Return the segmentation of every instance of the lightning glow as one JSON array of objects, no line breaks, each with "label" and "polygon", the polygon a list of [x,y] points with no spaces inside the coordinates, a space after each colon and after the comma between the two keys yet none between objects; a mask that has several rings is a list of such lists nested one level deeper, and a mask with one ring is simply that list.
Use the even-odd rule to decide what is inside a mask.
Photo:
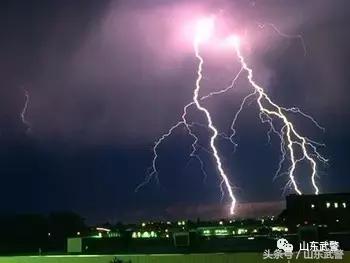
[{"label": "lightning glow", "polygon": [[[248,65],[240,49],[240,45],[237,41],[231,46],[233,46],[243,69],[247,72],[247,79],[254,89],[254,91],[246,96],[243,100],[241,105],[233,120],[231,127],[232,132],[231,139],[232,139],[235,133],[235,124],[238,117],[248,99],[252,97],[256,97],[256,101],[259,107],[260,112],[259,116],[262,122],[270,124],[270,129],[268,133],[270,139],[270,132],[277,134],[281,141],[281,149],[282,157],[278,169],[277,174],[281,171],[283,162],[286,160],[287,151],[289,153],[289,157],[291,164],[288,170],[288,174],[290,182],[296,192],[301,196],[302,192],[297,183],[295,177],[295,171],[298,163],[305,160],[310,164],[312,170],[311,179],[315,194],[319,194],[319,188],[316,182],[317,170],[317,161],[325,163],[328,161],[317,151],[317,147],[323,145],[312,140],[307,137],[301,135],[296,129],[292,122],[288,119],[287,114],[290,113],[297,113],[310,120],[319,128],[323,129],[310,115],[306,114],[296,107],[290,108],[281,107],[272,101],[263,88],[256,83],[254,79],[253,70]],[[275,129],[274,121],[274,116],[282,121],[283,125],[280,130]],[[298,157],[296,152],[298,148],[301,150],[302,156]],[[231,36],[231,40],[236,37]]]}]

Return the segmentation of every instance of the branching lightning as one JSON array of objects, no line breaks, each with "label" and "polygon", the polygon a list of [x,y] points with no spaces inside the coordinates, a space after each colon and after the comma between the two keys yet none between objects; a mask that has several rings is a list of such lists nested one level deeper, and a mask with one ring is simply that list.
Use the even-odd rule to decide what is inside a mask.
[{"label": "branching lightning", "polygon": [[155,177],[158,182],[158,175],[157,164],[158,154],[157,150],[161,143],[169,137],[174,131],[176,129],[181,126],[185,126],[189,135],[193,138],[192,149],[190,156],[196,158],[200,163],[202,171],[206,175],[203,162],[197,153],[199,149],[200,145],[198,145],[198,138],[192,129],[193,124],[188,123],[186,116],[189,107],[194,106],[200,111],[204,113],[208,123],[206,126],[212,133],[210,140],[211,153],[215,159],[216,165],[222,180],[220,186],[222,197],[224,193],[222,186],[224,184],[231,200],[230,211],[233,215],[236,202],[230,182],[223,169],[221,160],[215,144],[216,140],[218,136],[228,137],[218,132],[213,123],[209,111],[201,105],[200,101],[210,98],[212,96],[224,93],[234,87],[235,82],[244,68],[241,69],[233,80],[230,86],[222,90],[214,92],[200,98],[199,95],[201,81],[203,77],[202,73],[204,61],[202,56],[200,54],[200,44],[210,37],[211,31],[213,30],[214,22],[212,18],[206,19],[200,20],[197,25],[197,30],[193,45],[195,55],[198,60],[197,77],[193,94],[193,101],[185,105],[181,119],[181,120],[171,127],[168,132],[162,135],[156,142],[153,148],[153,153],[154,155],[151,168],[144,181],[134,190],[137,191],[146,184],[154,177]]},{"label": "branching lightning", "polygon": [[[192,101],[184,106],[180,120],[175,124],[155,142],[153,149],[153,156],[152,165],[149,169],[145,180],[134,190],[137,191],[154,178],[159,182],[157,164],[159,155],[158,152],[160,145],[180,127],[184,127],[193,140],[191,145],[192,150],[189,156],[199,161],[203,174],[206,176],[205,166],[198,153],[199,150],[203,150],[213,156],[218,171],[221,178],[220,187],[223,199],[225,193],[227,192],[231,202],[230,209],[230,213],[233,214],[235,209],[236,201],[230,181],[223,168],[222,162],[216,146],[216,141],[218,137],[222,137],[237,146],[234,140],[236,132],[235,127],[238,119],[246,104],[250,101],[255,101],[259,109],[259,117],[261,122],[270,125],[267,134],[269,142],[272,134],[276,134],[280,141],[281,158],[274,179],[283,174],[288,174],[289,180],[285,188],[292,187],[300,196],[303,192],[299,186],[295,177],[295,172],[299,163],[303,161],[308,162],[312,170],[311,177],[312,186],[316,195],[320,192],[319,187],[316,182],[318,163],[327,163],[328,160],[321,155],[317,148],[324,145],[300,134],[294,125],[288,118],[289,114],[297,114],[309,120],[320,129],[324,130],[314,118],[295,107],[288,108],[282,107],[275,103],[271,99],[261,86],[255,82],[252,68],[249,67],[241,51],[241,42],[238,36],[232,36],[227,39],[227,43],[233,46],[241,67],[239,71],[233,79],[231,85],[221,90],[212,92],[204,96],[200,97],[201,83],[203,76],[203,70],[204,60],[200,52],[200,45],[209,38],[214,26],[213,18],[209,18],[198,21],[196,34],[193,43],[193,47],[196,59],[198,60],[197,77],[193,94]],[[253,87],[253,91],[244,97],[237,112],[235,114],[231,126],[231,133],[228,135],[219,132],[213,123],[212,118],[210,113],[201,103],[205,100],[217,95],[224,94],[235,86],[236,81],[242,74],[242,72],[246,72],[246,77],[249,83]],[[199,144],[199,139],[193,129],[196,125],[204,127],[210,131],[210,150]],[[188,122],[186,118],[189,107],[194,107],[205,115],[207,123]],[[272,27],[279,35],[283,37],[300,39],[305,55],[306,49],[304,41],[301,35],[289,35],[285,34],[272,24],[259,24],[260,29],[268,26]],[[291,162],[287,172],[282,173],[283,165],[288,160]]]},{"label": "branching lightning", "polygon": [[[303,112],[298,108],[295,107],[289,108],[282,107],[273,102],[261,86],[260,86],[254,81],[253,71],[246,62],[244,57],[241,52],[240,45],[235,36],[233,36],[235,51],[238,57],[242,67],[247,73],[247,79],[254,89],[252,93],[248,94],[243,100],[241,105],[238,111],[235,115],[231,127],[232,133],[231,137],[232,141],[235,133],[235,124],[238,117],[248,99],[252,97],[256,97],[256,101],[259,107],[260,112],[259,116],[262,123],[267,123],[271,126],[268,135],[269,139],[272,132],[278,135],[281,141],[281,145],[280,147],[282,156],[279,165],[276,176],[280,173],[288,152],[291,164],[288,170],[288,175],[290,181],[288,185],[292,185],[295,191],[301,196],[302,193],[295,179],[295,171],[299,162],[303,161],[307,161],[310,165],[312,169],[311,178],[312,185],[314,189],[314,194],[319,194],[319,188],[316,182],[317,170],[317,161],[324,163],[328,161],[317,150],[318,146],[324,146],[324,145],[301,135],[296,129],[292,122],[288,118],[287,113],[295,113],[307,118],[313,122],[318,128],[323,129],[311,116]],[[274,117],[281,120],[283,124],[281,129],[277,130],[274,124]],[[300,158],[297,154],[298,146],[301,151],[302,155]]]},{"label": "branching lightning", "polygon": [[288,34],[285,33],[280,30],[277,26],[272,23],[258,23],[258,27],[262,29],[266,28],[267,26],[272,28],[276,33],[282,37],[291,39],[295,39],[299,40],[302,46],[304,54],[305,57],[307,53],[307,51],[304,39],[301,34],[292,35]]}]

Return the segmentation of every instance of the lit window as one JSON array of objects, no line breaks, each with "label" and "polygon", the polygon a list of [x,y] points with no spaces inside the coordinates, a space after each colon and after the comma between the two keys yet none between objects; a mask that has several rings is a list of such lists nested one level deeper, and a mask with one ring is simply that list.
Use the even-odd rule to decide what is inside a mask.
[{"label": "lit window", "polygon": [[146,231],[147,232],[142,233],[141,237],[144,238],[150,238],[151,237],[150,233]]},{"label": "lit window", "polygon": [[338,208],[338,203],[336,201],[334,204],[335,209],[336,208]]},{"label": "lit window", "polygon": [[313,204],[311,204],[311,208],[315,208],[315,205]]},{"label": "lit window", "polygon": [[211,231],[209,230],[204,230],[203,233],[203,235],[207,235],[207,236],[211,235]]},{"label": "lit window", "polygon": [[330,206],[330,203],[328,201],[326,204],[327,208],[331,207]]},{"label": "lit window", "polygon": [[344,201],[342,204],[343,208],[346,208],[346,203]]},{"label": "lit window", "polygon": [[238,229],[237,234],[238,232],[238,236],[239,235],[247,233],[247,229]]},{"label": "lit window", "polygon": [[181,226],[181,225],[185,225],[187,223],[184,221],[178,221],[178,225]]},{"label": "lit window", "polygon": [[215,231],[215,235],[218,236],[224,236],[229,234],[227,230],[225,229],[216,229]]}]

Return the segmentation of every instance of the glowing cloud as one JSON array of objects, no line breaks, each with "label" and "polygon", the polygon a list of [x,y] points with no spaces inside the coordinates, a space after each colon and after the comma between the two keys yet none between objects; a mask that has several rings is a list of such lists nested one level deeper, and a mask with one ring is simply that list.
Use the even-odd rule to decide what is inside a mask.
[{"label": "glowing cloud", "polygon": [[210,17],[206,18],[202,18],[197,21],[195,31],[195,41],[202,42],[204,42],[210,39],[210,38],[213,34],[214,30],[214,17]]}]

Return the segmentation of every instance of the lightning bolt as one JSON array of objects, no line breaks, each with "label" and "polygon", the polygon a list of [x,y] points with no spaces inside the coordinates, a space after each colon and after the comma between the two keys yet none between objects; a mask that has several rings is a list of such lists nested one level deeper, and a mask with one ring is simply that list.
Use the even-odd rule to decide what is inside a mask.
[{"label": "lightning bolt", "polygon": [[201,86],[200,86],[203,76],[202,74],[204,61],[201,55],[199,50],[200,44],[200,38],[196,38],[194,42],[194,48],[196,57],[199,61],[197,73],[196,87],[194,93],[193,100],[198,110],[202,111],[205,115],[207,119],[208,123],[208,127],[213,133],[210,139],[210,146],[212,150],[216,163],[217,168],[222,179],[222,182],[225,186],[231,200],[230,213],[233,215],[236,202],[230,182],[222,166],[222,163],[215,144],[216,139],[219,134],[212,121],[211,115],[207,109],[200,104],[198,97],[199,97],[199,93]]},{"label": "lightning bolt", "polygon": [[296,39],[300,41],[302,47],[304,52],[304,56],[306,56],[307,52],[306,45],[303,36],[300,34],[293,35],[289,34],[287,34],[281,31],[277,26],[272,23],[259,23],[257,24],[260,29],[264,29],[267,27],[269,27],[279,35],[282,37],[290,39]]},{"label": "lightning bolt", "polygon": [[[207,174],[204,168],[204,162],[197,153],[199,150],[203,150],[211,155],[213,153],[198,143],[199,139],[193,131],[193,126],[198,126],[208,128],[208,126],[200,123],[194,122],[189,123],[186,118],[187,112],[191,106],[195,106],[195,102],[193,101],[186,105],[183,109],[183,113],[181,117],[181,120],[176,123],[165,133],[156,141],[154,145],[152,150],[153,154],[152,166],[148,169],[146,177],[144,181],[136,187],[135,192],[136,192],[149,183],[152,178],[155,178],[159,184],[159,178],[158,176],[159,172],[157,168],[158,152],[159,148],[164,141],[173,134],[175,130],[182,126],[184,126],[187,132],[193,139],[191,146],[192,150],[190,154],[190,158],[194,158],[200,163],[201,171],[207,178]],[[233,80],[231,84],[224,89],[218,91],[212,92],[207,95],[203,96],[200,100],[205,100],[210,98],[216,95],[222,94],[230,89],[234,88],[235,83],[239,76],[242,71],[242,68]],[[224,133],[218,133],[217,136],[222,138],[226,140],[230,140],[230,137]],[[233,140],[232,143],[236,146]],[[220,191],[223,193],[223,190]]]},{"label": "lightning bolt", "polygon": [[[158,152],[160,145],[180,127],[184,127],[189,135],[193,138],[191,155],[189,156],[197,159],[201,166],[202,172],[206,175],[203,162],[198,154],[201,149],[212,155],[215,160],[216,167],[221,178],[220,187],[223,199],[225,192],[228,192],[231,201],[230,214],[234,213],[236,201],[229,179],[223,168],[222,162],[216,147],[216,141],[218,137],[222,137],[237,146],[234,139],[236,133],[235,126],[236,122],[248,101],[255,100],[259,107],[259,117],[262,123],[267,123],[270,127],[267,133],[269,142],[272,134],[276,134],[280,140],[280,144],[281,158],[274,178],[277,178],[281,173],[285,161],[289,159],[291,164],[287,172],[289,179],[285,188],[292,186],[297,193],[301,195],[302,193],[296,181],[294,174],[298,164],[303,161],[308,161],[312,169],[311,178],[312,185],[316,194],[319,194],[319,188],[316,182],[318,161],[326,164],[328,160],[321,155],[318,151],[318,147],[324,145],[300,134],[292,123],[288,118],[287,114],[298,114],[311,121],[320,129],[325,130],[319,125],[316,120],[296,107],[288,108],[282,107],[272,101],[264,89],[255,82],[254,78],[253,71],[248,65],[240,49],[240,42],[239,38],[235,36],[231,37],[230,42],[234,44],[236,54],[239,60],[241,67],[230,85],[224,89],[212,92],[202,97],[199,97],[203,75],[203,70],[204,60],[200,52],[200,45],[208,36],[208,32],[205,27],[209,24],[205,21],[206,26],[199,29],[194,40],[193,45],[195,56],[198,61],[197,76],[193,93],[192,101],[184,106],[181,119],[156,141],[153,148],[153,156],[152,165],[149,169],[145,179],[134,191],[137,191],[146,184],[154,177],[159,182],[157,166]],[[243,71],[247,73],[247,79],[254,90],[243,98],[242,102],[238,110],[234,116],[231,126],[231,133],[228,137],[225,133],[219,133],[213,123],[210,113],[201,103],[203,101],[217,95],[224,94],[235,86],[235,83]],[[199,139],[194,132],[192,128],[197,125],[207,128],[211,133],[210,140],[210,151],[199,144]],[[189,123],[186,118],[188,109],[193,106],[205,115],[208,124],[194,123],[196,122]],[[263,28],[267,25],[271,27],[280,35],[284,37],[300,39],[304,50],[305,55],[306,51],[305,45],[301,35],[289,35],[285,34],[272,24],[259,24],[259,28]],[[279,119],[283,124],[280,129],[276,129],[275,119]],[[301,157],[296,153],[299,148],[302,153]]]},{"label": "lightning bolt", "polygon": [[158,172],[157,168],[158,150],[159,146],[170,136],[171,136],[176,129],[182,126],[185,127],[189,135],[193,138],[192,147],[192,152],[190,153],[190,157],[195,157],[200,163],[203,174],[207,174],[204,169],[204,164],[197,152],[201,146],[198,146],[198,138],[192,130],[193,124],[188,123],[186,117],[188,108],[195,103],[191,102],[184,107],[182,116],[180,121],[175,124],[169,129],[167,133],[163,134],[155,143],[153,149],[153,155],[152,166],[150,167],[145,179],[141,184],[136,187],[135,192],[136,192],[144,186],[149,183],[152,178],[156,178],[156,180],[159,184]]},{"label": "lightning bolt", "polygon": [[23,108],[20,114],[20,117],[22,122],[26,127],[26,133],[29,133],[31,130],[31,126],[30,122],[26,120],[26,116],[29,105],[30,100],[30,96],[28,91],[24,89],[24,94],[25,100]]},{"label": "lightning bolt", "polygon": [[[314,191],[315,194],[319,194],[319,188],[316,182],[317,172],[317,160],[323,163],[327,163],[328,160],[321,155],[317,150],[318,146],[324,146],[324,145],[301,135],[286,115],[289,113],[299,114],[313,122],[318,128],[323,129],[316,121],[316,120],[296,107],[288,108],[282,107],[273,102],[266,92],[265,93],[264,88],[257,84],[254,79],[253,70],[248,65],[240,49],[240,43],[236,41],[234,46],[236,54],[242,67],[247,74],[247,79],[254,90],[244,98],[240,107],[234,117],[231,127],[232,132],[230,137],[232,141],[235,134],[235,124],[239,115],[247,102],[250,98],[255,97],[259,108],[259,116],[262,123],[267,123],[271,126],[268,134],[269,140],[271,132],[277,134],[281,141],[280,147],[282,155],[275,177],[280,173],[288,152],[291,164],[288,170],[289,181],[286,185],[292,185],[295,191],[301,196],[302,193],[295,179],[295,171],[298,164],[302,161],[306,161],[310,164],[312,171],[311,176],[311,180]],[[283,124],[281,129],[276,129],[274,122],[274,118],[280,119]],[[298,157],[296,151],[299,147],[301,151],[301,157]]]},{"label": "lightning bolt", "polygon": [[[223,168],[221,159],[215,144],[216,140],[219,136],[228,139],[229,137],[222,133],[219,133],[213,124],[211,116],[209,112],[200,102],[216,95],[222,94],[233,88],[235,83],[243,69],[242,67],[229,86],[224,89],[218,91],[212,92],[207,95],[200,98],[199,93],[201,85],[204,60],[200,53],[200,44],[206,37],[207,32],[205,30],[209,30],[212,25],[212,19],[208,19],[199,22],[204,23],[203,27],[199,28],[193,43],[193,47],[196,59],[198,60],[197,77],[195,84],[192,101],[185,106],[180,121],[175,124],[155,142],[153,149],[153,156],[152,165],[143,183],[140,184],[135,190],[136,192],[150,181],[154,176],[159,183],[157,166],[158,152],[159,147],[168,137],[172,135],[174,131],[181,126],[185,127],[189,135],[193,138],[192,149],[190,156],[196,158],[199,162],[201,166],[202,172],[206,175],[204,168],[204,164],[200,157],[197,153],[200,148],[203,149],[212,154],[215,160],[216,166],[222,180],[220,186],[222,197],[224,196],[223,184],[225,186],[231,200],[230,213],[233,214],[236,202],[236,199],[233,193],[232,187],[228,178]],[[198,144],[199,139],[193,131],[192,129],[193,125],[197,125],[204,126],[212,132],[210,139],[210,145],[211,151],[206,150],[204,147]],[[195,123],[189,123],[186,118],[187,112],[190,106],[195,106],[197,110],[203,113],[206,117],[207,121],[207,125]]]}]

